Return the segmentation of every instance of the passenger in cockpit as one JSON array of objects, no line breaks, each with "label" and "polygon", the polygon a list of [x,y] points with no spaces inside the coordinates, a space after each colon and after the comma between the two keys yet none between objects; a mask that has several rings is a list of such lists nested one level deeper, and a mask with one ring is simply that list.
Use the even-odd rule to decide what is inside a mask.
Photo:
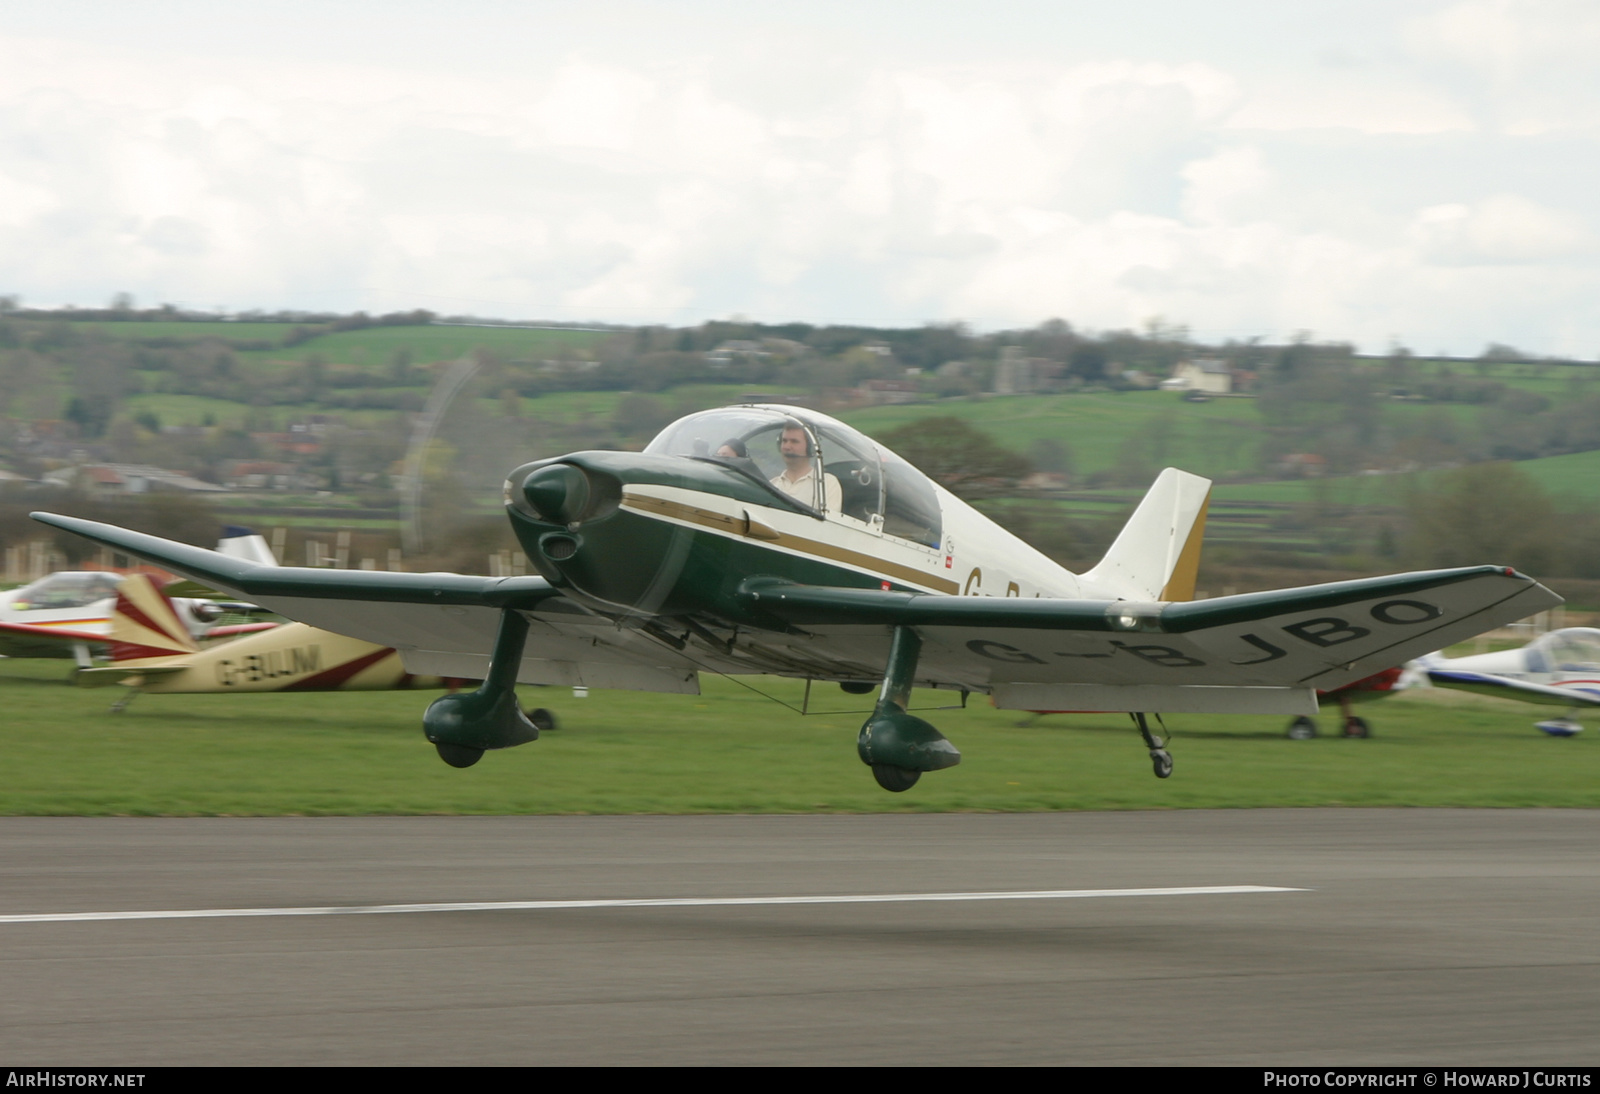
[{"label": "passenger in cockpit", "polygon": [[758,479],[764,478],[764,474],[754,460],[749,457],[746,444],[738,438],[730,438],[722,443],[714,453],[717,458]]}]

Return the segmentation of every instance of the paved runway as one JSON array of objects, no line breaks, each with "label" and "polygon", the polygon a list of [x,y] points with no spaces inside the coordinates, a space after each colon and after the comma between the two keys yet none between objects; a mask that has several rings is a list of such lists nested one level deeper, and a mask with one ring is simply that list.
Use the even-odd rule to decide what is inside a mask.
[{"label": "paved runway", "polygon": [[1559,1065],[1600,1063],[1600,811],[1258,810],[1170,813],[820,817],[607,817],[224,819],[0,819],[0,914],[313,908],[469,902],[567,902],[1260,886],[1290,891],[861,903],[709,903],[0,923],[0,1065],[628,1063],[1071,1063]]}]

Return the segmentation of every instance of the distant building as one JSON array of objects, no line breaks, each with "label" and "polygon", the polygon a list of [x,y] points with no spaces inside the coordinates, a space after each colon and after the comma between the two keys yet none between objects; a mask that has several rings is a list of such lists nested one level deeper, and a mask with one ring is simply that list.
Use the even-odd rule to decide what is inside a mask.
[{"label": "distant building", "polygon": [[270,432],[251,433],[251,438],[265,448],[296,455],[315,455],[321,451],[322,443],[318,435],[305,428],[284,433]]},{"label": "distant building", "polygon": [[[1170,381],[1163,382],[1161,386],[1164,390],[1189,390],[1210,394],[1230,394],[1233,389],[1232,369],[1226,362],[1215,358],[1197,358],[1178,363]],[[1181,386],[1170,382],[1178,380],[1186,381]]]},{"label": "distant building", "polygon": [[1005,346],[1002,350],[994,375],[994,393],[1000,395],[1009,395],[1031,393],[1034,389],[1034,379],[1030,359],[1023,356],[1022,348],[1018,346]]},{"label": "distant building", "polygon": [[733,339],[725,341],[705,355],[707,361],[714,366],[726,366],[736,358],[749,359],[759,359],[771,356],[770,352],[758,341]]},{"label": "distant building", "polygon": [[235,460],[225,462],[220,469],[225,485],[230,488],[287,490],[292,489],[308,489],[318,485],[315,481],[301,474],[295,465],[278,461],[258,460]]},{"label": "distant building", "polygon": [[203,493],[226,492],[224,487],[197,479],[185,474],[147,465],[125,464],[85,464],[56,469],[45,473],[43,481],[61,486],[74,487],[91,496],[106,497],[152,493]]},{"label": "distant building", "polygon": [[920,388],[916,381],[910,380],[897,380],[876,379],[866,381],[856,389],[857,397],[863,401],[876,404],[897,404],[913,402],[920,396]]},{"label": "distant building", "polygon": [[1313,453],[1296,453],[1285,456],[1279,463],[1280,470],[1287,475],[1302,477],[1320,477],[1327,471],[1327,461],[1323,456]]}]

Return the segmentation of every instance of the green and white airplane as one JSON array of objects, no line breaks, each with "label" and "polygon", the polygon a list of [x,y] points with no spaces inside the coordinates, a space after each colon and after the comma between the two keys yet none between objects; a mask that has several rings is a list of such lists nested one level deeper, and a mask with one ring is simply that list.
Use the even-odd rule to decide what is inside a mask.
[{"label": "green and white airplane", "polygon": [[460,768],[540,735],[516,702],[517,683],[697,693],[699,673],[768,674],[840,683],[849,693],[879,692],[857,740],[858,754],[886,790],[905,791],[924,773],[958,764],[961,754],[936,728],[906,710],[913,685],[989,694],[1000,708],[1129,712],[1141,732],[1159,778],[1171,774],[1172,761],[1146,715],[1183,712],[1296,715],[1316,712],[1317,695],[1561,602],[1551,591],[1507,566],[1484,565],[1192,601],[1210,482],[1174,469],[1163,471],[1101,562],[1083,575],[1068,572],[954,497],[884,447],[830,417],[794,406],[752,405],[700,412],[670,425],[641,453],[590,451],[525,464],[510,473],[503,488],[507,516],[537,575],[505,578],[314,569],[261,564],[91,521],[42,513],[35,517],[320,628],[396,649],[412,674],[483,680],[478,690],[438,697],[423,715],[424,732],[445,761]]}]

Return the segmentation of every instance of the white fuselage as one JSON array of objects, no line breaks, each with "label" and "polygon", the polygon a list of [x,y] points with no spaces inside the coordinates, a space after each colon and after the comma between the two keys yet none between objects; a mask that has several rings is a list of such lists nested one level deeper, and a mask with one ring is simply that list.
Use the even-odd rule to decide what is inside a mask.
[{"label": "white fuselage", "polygon": [[1567,628],[1542,635],[1520,648],[1454,658],[1432,657],[1424,661],[1428,668],[1486,674],[1529,683],[1569,688],[1600,695],[1600,630],[1589,628]]}]

